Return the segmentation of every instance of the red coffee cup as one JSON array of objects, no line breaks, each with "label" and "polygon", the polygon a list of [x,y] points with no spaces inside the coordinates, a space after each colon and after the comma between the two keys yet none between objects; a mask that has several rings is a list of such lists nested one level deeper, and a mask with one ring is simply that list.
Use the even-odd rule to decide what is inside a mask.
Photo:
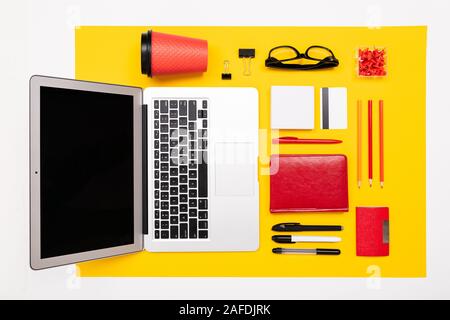
[{"label": "red coffee cup", "polygon": [[142,34],[141,41],[141,73],[149,76],[164,75],[187,73],[200,73],[207,71],[208,57],[208,45],[207,41],[203,40],[168,34],[153,32],[150,30]]}]

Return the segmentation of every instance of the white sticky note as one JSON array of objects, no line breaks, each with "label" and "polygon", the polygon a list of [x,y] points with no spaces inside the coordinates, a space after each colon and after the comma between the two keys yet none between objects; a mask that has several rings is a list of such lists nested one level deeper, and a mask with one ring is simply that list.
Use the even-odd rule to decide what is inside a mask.
[{"label": "white sticky note", "polygon": [[347,104],[347,88],[321,88],[320,95],[320,99],[321,129],[347,129],[348,125]]},{"label": "white sticky note", "polygon": [[310,130],[314,129],[314,87],[304,86],[271,86],[271,129],[301,129]]}]

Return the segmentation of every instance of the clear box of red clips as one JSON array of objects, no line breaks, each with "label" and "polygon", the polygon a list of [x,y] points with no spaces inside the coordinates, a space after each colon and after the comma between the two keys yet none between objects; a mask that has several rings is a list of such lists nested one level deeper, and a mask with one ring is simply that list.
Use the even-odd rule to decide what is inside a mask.
[{"label": "clear box of red clips", "polygon": [[356,53],[357,69],[357,76],[363,78],[381,78],[387,76],[387,52],[385,47],[369,46],[363,46],[358,48]]}]

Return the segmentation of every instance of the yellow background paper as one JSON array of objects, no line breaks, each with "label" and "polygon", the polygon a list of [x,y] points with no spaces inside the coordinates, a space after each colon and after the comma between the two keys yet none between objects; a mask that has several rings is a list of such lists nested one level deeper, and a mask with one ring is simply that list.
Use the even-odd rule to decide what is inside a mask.
[{"label": "yellow background paper", "polygon": [[[426,73],[426,27],[386,27],[375,29],[352,27],[153,27],[154,31],[164,32],[209,40],[209,68],[205,74],[148,78],[140,73],[140,35],[150,27],[82,27],[76,29],[76,79],[143,87],[158,86],[236,86],[257,87],[260,95],[260,128],[269,130],[270,126],[270,86],[276,85],[316,86],[316,130],[297,132],[282,131],[280,135],[293,135],[305,138],[329,138],[345,140],[341,145],[288,145],[274,146],[270,144],[271,135],[262,132],[260,138],[260,171],[266,171],[270,153],[342,153],[348,155],[350,209],[349,213],[313,214],[269,214],[269,176],[260,174],[260,248],[257,252],[243,253],[154,253],[144,252],[79,264],[81,276],[174,276],[311,277],[426,277],[426,133],[425,129]],[[343,237],[343,242],[335,245],[297,244],[294,247],[334,247],[342,250],[342,255],[337,257],[318,256],[274,255],[270,250],[278,245],[271,241],[273,224],[295,220],[304,224],[337,224],[345,226],[344,232],[328,234]],[[355,230],[355,206],[390,206],[390,256],[374,258],[356,257]],[[264,62],[270,49],[279,45],[291,45],[304,52],[309,45],[321,45],[331,48],[342,64],[336,69],[309,72],[270,70],[264,67]],[[368,186],[367,167],[367,99],[374,99],[374,127],[378,126],[378,99],[385,99],[385,189],[379,188],[378,130],[374,130],[374,173],[375,185],[371,190]],[[348,87],[348,130],[320,130],[319,87]],[[356,77],[356,49],[361,46],[378,46],[387,48],[388,77],[384,79],[360,79]],[[363,187],[358,191],[356,179],[356,99],[364,99],[363,124],[364,128],[363,171]],[[238,58],[238,48],[256,48],[256,57],[252,62],[252,76],[243,76],[243,61]],[[230,82],[221,80],[224,60],[229,60],[233,78]]]}]

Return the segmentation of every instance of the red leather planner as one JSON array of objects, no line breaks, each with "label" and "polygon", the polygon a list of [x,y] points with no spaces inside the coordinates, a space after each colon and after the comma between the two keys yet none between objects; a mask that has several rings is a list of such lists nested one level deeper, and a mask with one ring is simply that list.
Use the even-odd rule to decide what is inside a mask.
[{"label": "red leather planner", "polygon": [[389,256],[389,208],[385,207],[356,207],[356,234],[357,256]]},{"label": "red leather planner", "polygon": [[270,198],[270,209],[272,213],[291,212],[344,212],[348,211],[348,190],[347,167],[347,159],[345,155],[274,155],[271,157]]}]

